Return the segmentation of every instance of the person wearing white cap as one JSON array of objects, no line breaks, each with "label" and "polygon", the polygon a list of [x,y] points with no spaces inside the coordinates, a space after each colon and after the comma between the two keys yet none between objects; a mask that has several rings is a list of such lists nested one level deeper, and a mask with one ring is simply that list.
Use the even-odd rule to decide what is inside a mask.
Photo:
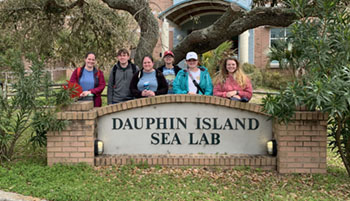
[{"label": "person wearing white cap", "polygon": [[186,59],[187,69],[180,70],[176,77],[173,84],[173,89],[175,94],[193,94],[212,95],[213,93],[213,88],[212,81],[210,75],[208,71],[204,66],[200,66],[198,60],[198,55],[194,52],[188,52],[186,56]]},{"label": "person wearing white cap", "polygon": [[168,89],[168,94],[173,94],[173,82],[177,74],[181,69],[181,68],[176,65],[174,65],[174,54],[172,51],[168,50],[169,51],[165,51],[164,54],[163,58],[165,65],[162,66],[157,69],[162,72],[168,83],[169,88]]}]

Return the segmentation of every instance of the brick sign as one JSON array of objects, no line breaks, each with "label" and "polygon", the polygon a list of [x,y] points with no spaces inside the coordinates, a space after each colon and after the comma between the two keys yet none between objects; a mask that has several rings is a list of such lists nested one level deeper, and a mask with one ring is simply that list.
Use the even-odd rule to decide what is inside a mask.
[{"label": "brick sign", "polygon": [[[167,95],[133,100],[99,108],[93,108],[93,103],[86,101],[74,103],[58,114],[58,119],[69,120],[70,124],[63,131],[47,133],[47,150],[48,164],[85,162],[91,165],[120,165],[136,163],[146,163],[150,165],[189,166],[223,166],[227,167],[242,166],[247,166],[269,170],[276,170],[280,173],[326,173],[327,137],[327,126],[328,114],[324,114],[318,111],[307,111],[301,107],[295,114],[287,125],[273,121],[267,121],[268,117],[263,113],[260,105],[239,102],[212,96],[186,95]],[[277,140],[277,156],[266,155],[266,142],[272,138]],[[103,155],[94,156],[94,139],[102,140],[105,145],[105,151]]]},{"label": "brick sign", "polygon": [[239,109],[229,109],[223,106],[203,104],[185,103],[169,103],[136,108],[106,115],[98,118],[98,139],[104,141],[105,154],[196,154],[200,153],[211,154],[266,154],[266,142],[272,138],[272,122],[268,120],[267,116],[248,111],[244,111]]}]

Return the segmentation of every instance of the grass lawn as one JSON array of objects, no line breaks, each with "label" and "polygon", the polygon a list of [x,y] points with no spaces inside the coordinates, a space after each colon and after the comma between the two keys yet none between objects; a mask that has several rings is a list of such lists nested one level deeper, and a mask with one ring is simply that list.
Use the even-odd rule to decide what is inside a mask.
[{"label": "grass lawn", "polygon": [[[8,162],[0,164],[0,189],[6,191],[37,197],[48,200],[169,200],[290,200],[350,200],[350,178],[346,173],[341,161],[332,152],[328,151],[328,174],[317,174],[292,174],[280,175],[273,171],[264,171],[257,169],[250,169],[243,167],[229,169],[198,167],[182,167],[178,168],[157,166],[149,167],[144,164],[139,164],[123,166],[97,167],[91,167],[83,164],[73,165],[55,165],[51,167],[46,166],[45,150],[25,150],[30,148],[24,144],[19,152],[26,153],[34,153],[36,157],[27,156],[15,162]],[[261,97],[254,94],[251,103],[260,103]]]},{"label": "grass lawn", "polygon": [[149,167],[145,165],[137,165],[102,167],[90,167],[83,164],[75,165],[55,165],[47,168],[43,159],[34,161],[22,160],[15,162],[2,164],[0,168],[0,189],[50,200],[284,200],[350,200],[350,179],[340,161],[332,153],[328,152],[328,173],[324,175],[318,174],[311,175],[307,174],[303,175],[297,174],[280,175],[275,172],[264,171],[257,169],[253,170],[243,167],[232,169],[185,167],[181,168],[163,167]]}]

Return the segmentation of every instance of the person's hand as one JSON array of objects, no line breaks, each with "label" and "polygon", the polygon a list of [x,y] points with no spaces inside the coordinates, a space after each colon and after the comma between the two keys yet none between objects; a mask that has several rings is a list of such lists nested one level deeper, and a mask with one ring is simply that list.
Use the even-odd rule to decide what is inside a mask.
[{"label": "person's hand", "polygon": [[231,97],[235,98],[240,99],[242,98],[238,95],[235,95]]},{"label": "person's hand", "polygon": [[155,93],[153,91],[149,90],[143,90],[141,94],[142,96],[147,97],[155,96]]},{"label": "person's hand", "polygon": [[148,97],[155,96],[155,93],[153,91],[149,90],[148,93]]},{"label": "person's hand", "polygon": [[197,94],[193,92],[188,92],[188,94],[193,95]]},{"label": "person's hand", "polygon": [[145,96],[144,97],[148,96],[148,90],[143,90],[141,94],[141,96]]},{"label": "person's hand", "polygon": [[226,97],[230,98],[236,96],[237,95],[237,91],[230,91],[226,93]]},{"label": "person's hand", "polygon": [[91,95],[91,91],[83,91],[80,95],[80,97],[85,97],[89,95],[90,93]]}]

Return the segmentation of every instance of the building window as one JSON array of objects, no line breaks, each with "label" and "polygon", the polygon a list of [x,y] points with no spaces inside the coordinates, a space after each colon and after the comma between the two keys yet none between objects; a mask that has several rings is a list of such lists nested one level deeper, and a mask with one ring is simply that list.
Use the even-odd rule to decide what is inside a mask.
[{"label": "building window", "polygon": [[[285,41],[290,34],[290,30],[287,28],[271,28],[270,31],[270,48],[276,47],[276,44],[279,42],[277,41],[283,40]],[[270,66],[273,68],[278,68],[279,66],[279,62],[277,60],[273,60],[270,62]]]},{"label": "building window", "polygon": [[271,28],[270,31],[270,47],[275,47],[275,44],[278,42],[276,41],[282,40],[286,40],[287,38],[290,34],[290,32],[288,28]]}]

